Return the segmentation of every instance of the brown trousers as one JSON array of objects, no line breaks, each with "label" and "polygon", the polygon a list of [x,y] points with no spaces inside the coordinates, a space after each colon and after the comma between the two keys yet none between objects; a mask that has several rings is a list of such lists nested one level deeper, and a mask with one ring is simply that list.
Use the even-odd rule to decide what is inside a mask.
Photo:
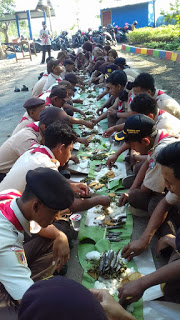
[{"label": "brown trousers", "polygon": [[[116,117],[115,119],[113,115],[108,114],[107,118],[108,120],[108,128],[109,128],[116,125],[120,124],[125,123],[126,119],[124,118],[117,119],[119,118]],[[115,109],[114,112],[116,111]]]},{"label": "brown trousers", "polygon": [[[52,261],[53,255],[52,251],[53,247],[53,241],[39,236],[37,236],[32,239],[24,244],[24,248],[27,260],[28,265],[32,272],[31,278],[35,281],[41,280],[52,275],[56,269],[56,265],[52,267]],[[0,319],[5,320],[17,320],[18,305],[16,301],[12,298],[0,282]]]},{"label": "brown trousers", "polygon": [[[149,216],[151,216],[154,210],[158,204],[164,197],[164,195],[157,193],[154,192],[148,193],[143,192],[139,189],[135,189],[130,193],[129,200],[130,205],[138,209],[140,209],[144,210],[148,212]],[[168,213],[167,217],[163,223],[159,228],[156,233],[157,237],[159,238],[167,234],[171,234],[175,235],[176,233],[177,228],[180,227],[180,215],[178,209],[175,207],[171,207],[171,208]]]}]

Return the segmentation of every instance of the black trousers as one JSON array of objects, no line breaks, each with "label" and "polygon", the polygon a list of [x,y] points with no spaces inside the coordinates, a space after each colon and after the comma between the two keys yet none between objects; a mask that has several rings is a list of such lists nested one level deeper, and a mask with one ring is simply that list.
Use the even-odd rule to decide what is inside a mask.
[{"label": "black trousers", "polygon": [[49,58],[51,54],[51,45],[42,45],[42,61],[40,62],[44,63],[45,62],[46,50],[48,53]]}]

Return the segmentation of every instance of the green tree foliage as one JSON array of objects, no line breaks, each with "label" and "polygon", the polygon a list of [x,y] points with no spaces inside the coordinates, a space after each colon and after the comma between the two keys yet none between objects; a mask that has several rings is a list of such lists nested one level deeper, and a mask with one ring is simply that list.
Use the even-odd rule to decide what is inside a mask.
[{"label": "green tree foliage", "polygon": [[[12,14],[14,13],[15,4],[15,0],[0,0],[0,18],[4,17],[5,15],[5,13]],[[3,33],[4,37],[5,37],[5,41],[8,42],[9,40],[8,32],[10,23],[9,21],[5,21],[0,23],[0,32]]]},{"label": "green tree foliage", "polygon": [[174,3],[170,3],[170,5],[169,12],[164,12],[166,11],[162,10],[161,13],[165,18],[165,22],[166,21],[169,23],[174,22],[175,25],[179,25],[178,26],[180,30],[180,0],[176,0]]}]

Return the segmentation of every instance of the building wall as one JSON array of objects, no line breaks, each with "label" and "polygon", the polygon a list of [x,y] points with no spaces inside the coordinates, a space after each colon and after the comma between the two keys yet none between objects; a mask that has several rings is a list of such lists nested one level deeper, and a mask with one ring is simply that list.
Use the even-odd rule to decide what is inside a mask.
[{"label": "building wall", "polygon": [[139,4],[133,5],[131,5],[127,6],[101,10],[101,22],[102,20],[102,15],[103,11],[111,10],[112,14],[112,19],[111,23],[115,23],[115,25],[117,25],[121,27],[123,27],[126,22],[132,24],[135,19],[136,21],[137,19],[138,23],[137,27],[139,28],[143,27],[148,26],[148,2]]}]

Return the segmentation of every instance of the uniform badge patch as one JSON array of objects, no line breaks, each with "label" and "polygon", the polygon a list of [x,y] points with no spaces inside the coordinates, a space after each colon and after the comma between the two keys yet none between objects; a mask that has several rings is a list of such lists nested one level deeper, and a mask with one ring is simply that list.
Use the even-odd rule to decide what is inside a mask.
[{"label": "uniform badge patch", "polygon": [[17,250],[13,251],[15,252],[18,263],[23,265],[26,266],[27,266],[27,262],[24,250]]},{"label": "uniform badge patch", "polygon": [[154,160],[154,159],[150,158],[152,159],[150,159],[149,168],[152,169],[155,167],[156,163]]}]

